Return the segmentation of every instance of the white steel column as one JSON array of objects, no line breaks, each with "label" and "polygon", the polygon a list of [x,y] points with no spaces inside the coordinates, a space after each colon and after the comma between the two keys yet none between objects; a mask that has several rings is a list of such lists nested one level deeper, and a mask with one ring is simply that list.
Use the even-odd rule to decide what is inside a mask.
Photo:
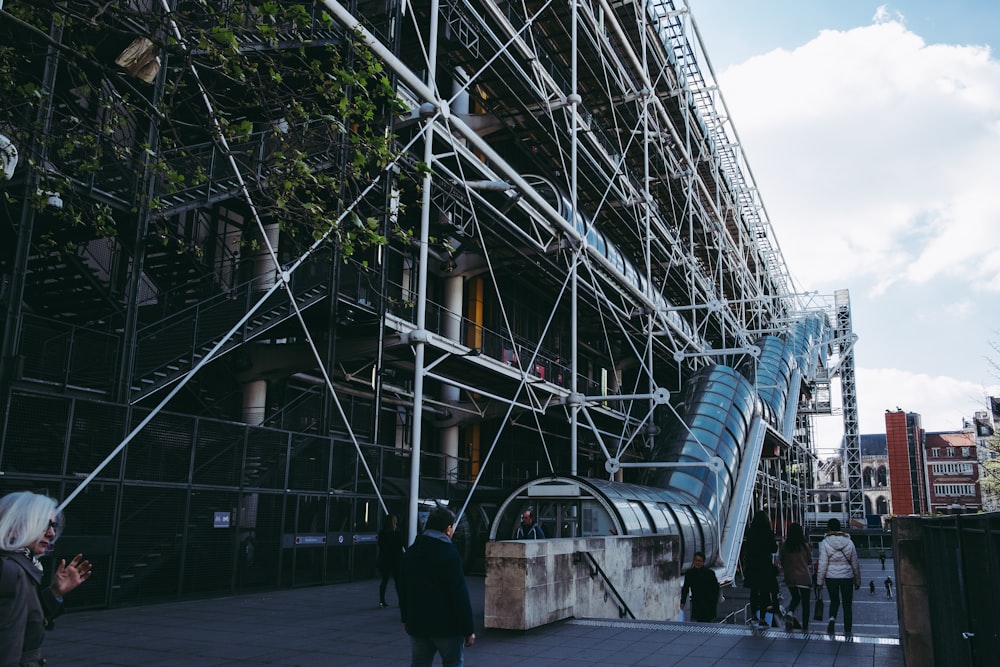
[{"label": "white steel column", "polygon": [[[259,292],[264,292],[271,289],[275,285],[277,278],[277,268],[271,253],[277,253],[279,240],[279,226],[275,223],[261,225],[262,242],[253,259],[253,269],[254,273],[253,290]],[[254,380],[244,383],[243,389],[241,420],[245,423],[251,425],[260,425],[264,420],[266,413],[267,391],[267,380]]]},{"label": "white steel column", "polygon": [[[572,399],[569,404],[570,416],[570,475],[578,475],[578,412],[582,406],[578,387],[579,363],[578,344],[578,319],[579,315],[578,302],[578,268],[580,256],[583,252],[582,246],[578,248],[571,266],[571,309],[570,336],[571,354],[570,371],[571,375],[570,390]],[[578,199],[578,104],[581,99],[578,93],[578,38],[579,0],[572,0],[571,25],[571,92],[568,99],[571,118],[571,126],[570,197],[574,214],[579,214]],[[586,244],[585,236],[580,243]]]},{"label": "white steel column", "polygon": [[[445,280],[444,291],[443,334],[451,340],[461,343],[461,318],[463,299],[464,280],[462,276],[452,276]],[[447,482],[457,481],[459,453],[459,429],[458,425],[442,428],[439,435],[440,451],[443,456],[442,471]],[[460,396],[459,388],[445,383],[441,390],[441,400],[447,404],[457,404]]]},{"label": "white steel column", "polygon": [[244,383],[243,387],[242,414],[241,418],[243,422],[249,425],[259,425],[263,422],[266,412],[267,388],[267,380],[255,380]]},{"label": "white steel column", "polygon": [[[410,483],[407,531],[409,545],[417,535],[418,524],[421,441],[423,408],[427,291],[427,272],[433,162],[434,123],[442,108],[429,109],[424,128],[425,143],[423,156],[424,162],[428,166],[423,179],[421,219],[418,252],[418,274],[416,290],[416,330],[412,340],[415,355]],[[440,6],[439,0],[431,0],[428,39],[427,86],[439,101],[436,91],[436,71],[438,21]]]}]

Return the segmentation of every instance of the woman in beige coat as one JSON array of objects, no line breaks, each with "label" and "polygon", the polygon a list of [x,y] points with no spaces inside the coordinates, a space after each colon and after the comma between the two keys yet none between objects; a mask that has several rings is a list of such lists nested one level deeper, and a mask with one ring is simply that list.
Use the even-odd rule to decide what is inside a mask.
[{"label": "woman in beige coat", "polygon": [[834,635],[836,618],[841,601],[843,599],[845,636],[852,636],[852,611],[853,591],[859,589],[861,584],[860,570],[857,552],[850,536],[842,532],[840,521],[832,517],[828,522],[828,531],[819,548],[819,562],[817,583],[821,587],[826,585],[830,598],[830,618],[827,625],[827,634]]}]

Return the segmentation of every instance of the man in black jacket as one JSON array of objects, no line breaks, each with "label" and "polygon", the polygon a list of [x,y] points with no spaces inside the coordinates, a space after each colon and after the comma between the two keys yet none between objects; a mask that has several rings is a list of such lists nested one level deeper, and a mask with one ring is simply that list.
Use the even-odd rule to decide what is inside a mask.
[{"label": "man in black jacket", "polygon": [[423,534],[419,535],[403,557],[400,580],[400,610],[404,629],[411,638],[411,667],[431,666],[435,653],[440,653],[444,667],[461,667],[464,663],[464,647],[471,647],[475,640],[471,603],[458,551],[451,540],[454,530],[455,515],[445,507],[437,507],[429,514]]},{"label": "man in black jacket", "polygon": [[689,591],[692,598],[691,620],[699,622],[713,622],[717,613],[717,605],[719,594],[719,584],[714,571],[709,568],[705,567],[705,554],[699,551],[694,554],[692,568],[686,571],[681,592],[681,610],[684,609]]}]

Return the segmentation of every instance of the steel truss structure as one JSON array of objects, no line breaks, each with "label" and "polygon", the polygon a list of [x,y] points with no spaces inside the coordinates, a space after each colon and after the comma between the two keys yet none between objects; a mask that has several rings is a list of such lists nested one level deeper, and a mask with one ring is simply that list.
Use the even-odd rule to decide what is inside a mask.
[{"label": "steel truss structure", "polygon": [[[331,233],[354,213],[376,220],[387,242],[348,258],[326,236],[304,246],[254,205],[262,187],[252,176],[277,158],[266,150],[268,132],[290,131],[260,109],[261,135],[235,147],[220,130],[204,145],[185,146],[186,190],[166,190],[137,162],[117,166],[139,177],[75,184],[78,192],[111,205],[136,240],[84,238],[70,261],[38,250],[37,229],[46,214],[26,200],[7,214],[8,255],[2,387],[6,418],[0,460],[6,489],[44,486],[67,501],[117,516],[112,527],[81,518],[81,539],[111,534],[105,604],[166,594],[167,587],[127,585],[156,553],[162,579],[179,580],[182,594],[213,590],[189,566],[208,539],[234,556],[221,573],[225,590],[362,577],[380,513],[405,513],[411,537],[428,500],[448,501],[467,518],[460,540],[474,561],[503,493],[536,476],[594,477],[641,484],[665,479],[658,470],[690,460],[670,448],[668,432],[687,432],[706,455],[700,466],[750,481],[717,516],[720,541],[738,545],[748,511],[767,510],[778,526],[804,519],[815,456],[811,419],[830,412],[830,377],[840,373],[849,446],[858,439],[849,298],[805,294],[794,285],[688,6],[672,0],[540,2],[326,0],[302,7],[317,14],[314,33],[286,35],[282,49],[359,41],[384,68],[407,113],[384,120],[398,157],[350,197],[330,202]],[[760,421],[757,454],[728,460],[697,435],[682,398],[697,374],[722,366],[746,377],[756,393],[745,419]],[[158,215],[210,249],[204,256],[163,256],[146,240]],[[136,526],[143,511],[164,502],[185,508],[169,530],[126,544],[120,534]],[[809,322],[824,323],[798,343],[782,382],[760,384],[772,340],[795,339]],[[58,60],[75,57],[54,28],[46,46],[51,89],[58,89]],[[312,148],[313,169],[334,173],[344,165],[328,145]],[[157,137],[158,118],[147,110],[128,140]],[[158,213],[130,218],[136,201],[154,195],[168,203]],[[165,58],[150,99],[186,64]],[[44,132],[57,132],[68,102],[56,100]],[[210,514],[234,528],[224,535],[195,521]],[[253,238],[259,253],[233,253],[232,241]],[[257,3],[248,0],[234,17],[245,29]],[[214,117],[212,90],[205,84],[200,112]],[[38,182],[16,171],[12,183],[34,193]],[[73,164],[53,158],[49,168],[71,174]],[[78,294],[61,298],[69,280]]]}]

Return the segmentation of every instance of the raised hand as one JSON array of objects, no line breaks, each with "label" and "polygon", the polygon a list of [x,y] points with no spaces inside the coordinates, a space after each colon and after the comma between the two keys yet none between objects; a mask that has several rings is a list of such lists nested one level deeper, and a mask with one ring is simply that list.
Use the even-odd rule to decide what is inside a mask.
[{"label": "raised hand", "polygon": [[61,560],[53,575],[51,588],[56,597],[62,597],[87,580],[93,572],[93,567],[91,563],[83,558],[82,554],[78,554],[67,564],[66,559]]}]

